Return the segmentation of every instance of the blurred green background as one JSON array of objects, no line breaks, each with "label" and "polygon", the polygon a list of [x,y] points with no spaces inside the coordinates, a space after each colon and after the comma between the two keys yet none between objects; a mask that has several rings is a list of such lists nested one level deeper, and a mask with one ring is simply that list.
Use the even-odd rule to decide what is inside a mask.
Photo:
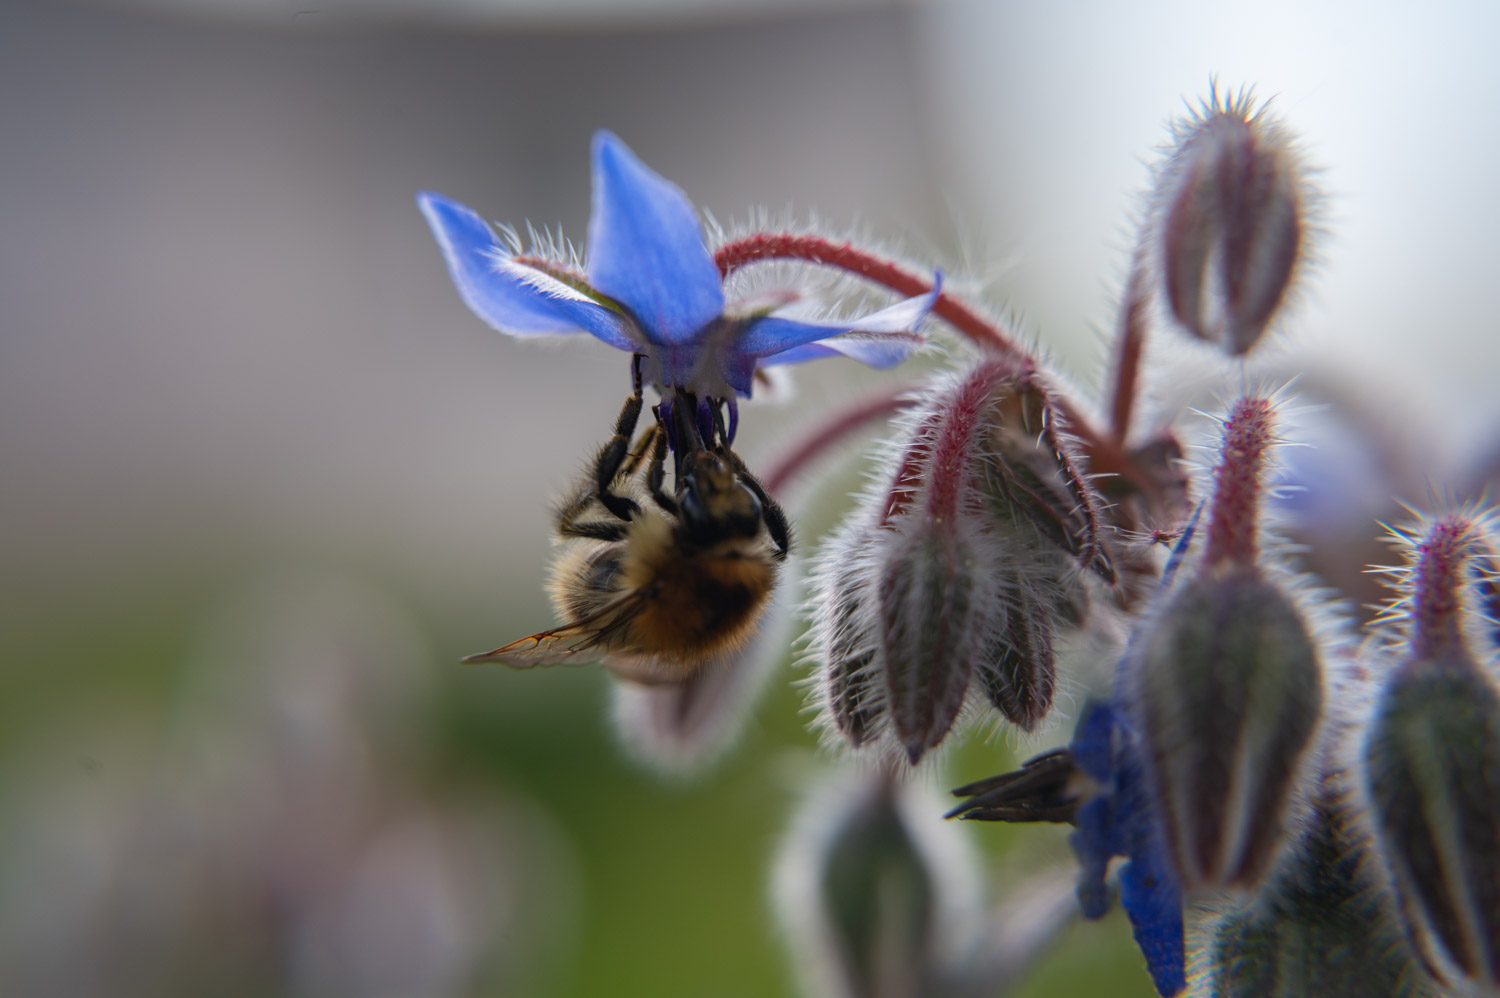
[{"label": "blurred green background", "polygon": [[[720,221],[745,220],[760,205],[863,230],[949,272],[982,298],[1025,310],[1025,326],[1083,387],[1095,378],[1133,201],[1165,119],[1209,83],[1255,83],[1306,138],[1331,193],[1324,271],[1291,344],[1296,357],[1398,394],[1435,478],[1488,440],[1500,339],[1484,334],[1494,313],[1496,64],[1480,47],[1497,16],[1481,4],[1444,6],[1415,24],[1393,4],[1213,13],[1183,2],[1117,12],[1092,4],[817,2],[338,3],[172,0],[83,4],[9,0],[0,9],[0,787],[0,967],[7,994],[783,995],[796,991],[770,903],[769,872],[794,807],[831,760],[808,731],[789,653],[735,749],[698,779],[662,778],[628,759],[612,726],[610,684],[597,670],[461,670],[457,658],[546,626],[548,504],[602,437],[627,386],[622,358],[595,343],[525,344],[494,335],[460,303],[411,198],[431,187],[502,220],[585,232],[589,134],[609,126]],[[1015,995],[1149,994],[1122,919],[1072,929]],[[758,468],[810,419],[887,378],[812,365],[789,402],[747,411],[741,451]],[[1063,857],[1061,830],[984,828],[971,838],[993,862],[986,890],[999,897],[1017,855]],[[928,780],[938,790],[999,771],[1043,744],[972,736]],[[790,498],[807,552],[858,481],[850,458]]]}]

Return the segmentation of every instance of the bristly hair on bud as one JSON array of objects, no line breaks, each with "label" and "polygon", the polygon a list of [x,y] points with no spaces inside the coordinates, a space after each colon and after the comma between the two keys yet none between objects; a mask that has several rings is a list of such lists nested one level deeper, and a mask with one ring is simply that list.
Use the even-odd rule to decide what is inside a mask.
[{"label": "bristly hair on bud", "polygon": [[822,671],[819,699],[822,714],[839,736],[856,748],[886,733],[913,766],[944,739],[976,689],[1012,723],[1031,731],[1050,710],[1056,682],[1055,632],[1083,619],[1082,568],[1113,582],[1113,567],[1101,537],[1099,499],[1081,467],[1049,389],[1031,365],[992,355],[926,389],[906,416],[904,432],[885,455],[886,473],[822,549],[811,583],[811,650]]},{"label": "bristly hair on bud", "polygon": [[1385,682],[1365,744],[1364,759],[1372,822],[1411,934],[1437,974],[1453,987],[1494,993],[1500,986],[1500,691],[1480,661],[1493,661],[1493,621],[1488,612],[1496,575],[1492,559],[1493,513],[1469,508],[1423,520],[1412,528],[1390,532],[1407,550],[1408,565],[1390,570],[1399,592],[1381,619],[1391,632],[1385,646],[1398,662]]},{"label": "bristly hair on bud", "polygon": [[1283,307],[1308,259],[1307,246],[1315,197],[1306,169],[1288,131],[1244,90],[1234,96],[1220,95],[1215,85],[1201,108],[1173,124],[1173,135],[1155,185],[1143,234],[1142,265],[1156,271],[1155,291],[1173,323],[1194,337],[1214,344],[1233,357],[1247,354],[1263,337]]},{"label": "bristly hair on bud", "polygon": [[1169,581],[1134,637],[1121,674],[1147,777],[1178,876],[1187,891],[1205,888],[1251,889],[1263,879],[1284,843],[1288,813],[1309,775],[1305,760],[1319,725],[1324,701],[1324,651],[1301,603],[1295,578],[1265,557],[1261,549],[1263,483],[1275,426],[1275,405],[1269,398],[1239,399],[1224,422],[1202,555]]}]

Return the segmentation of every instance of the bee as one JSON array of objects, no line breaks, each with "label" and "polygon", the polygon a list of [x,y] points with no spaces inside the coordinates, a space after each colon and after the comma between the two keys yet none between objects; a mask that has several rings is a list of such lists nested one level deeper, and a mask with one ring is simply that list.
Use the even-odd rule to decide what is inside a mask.
[{"label": "bee", "polygon": [[[787,517],[730,447],[720,405],[681,390],[652,409],[655,420],[633,449],[630,445],[643,405],[638,365],[633,390],[617,421],[613,437],[600,449],[586,476],[556,510],[556,536],[562,547],[554,566],[548,593],[564,625],[462,660],[467,663],[496,662],[519,668],[600,662],[622,679],[649,685],[683,684],[711,663],[728,658],[752,636],[766,608],[791,545]],[[668,453],[673,465],[672,490],[665,488]]]}]

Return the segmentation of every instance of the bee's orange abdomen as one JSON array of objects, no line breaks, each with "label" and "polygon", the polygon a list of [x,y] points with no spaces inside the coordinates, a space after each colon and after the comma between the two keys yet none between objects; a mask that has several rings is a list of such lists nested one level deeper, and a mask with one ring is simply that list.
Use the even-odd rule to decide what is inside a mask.
[{"label": "bee's orange abdomen", "polygon": [[775,581],[775,567],[763,559],[742,557],[736,552],[715,554],[703,553],[687,558],[664,559],[650,566],[652,596],[643,612],[634,620],[631,645],[648,654],[680,659],[703,659],[736,649],[750,636],[765,606]]}]

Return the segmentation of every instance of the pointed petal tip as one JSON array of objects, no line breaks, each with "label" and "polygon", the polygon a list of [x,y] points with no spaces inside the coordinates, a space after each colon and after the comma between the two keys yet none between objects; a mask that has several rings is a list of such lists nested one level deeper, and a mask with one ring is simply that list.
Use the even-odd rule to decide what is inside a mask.
[{"label": "pointed petal tip", "polygon": [[651,341],[666,345],[685,345],[700,337],[723,312],[724,300],[721,276],[704,241],[700,219],[689,197],[676,185],[651,169],[611,132],[600,129],[592,139],[593,198],[588,241],[590,283],[602,293],[628,307]]}]

